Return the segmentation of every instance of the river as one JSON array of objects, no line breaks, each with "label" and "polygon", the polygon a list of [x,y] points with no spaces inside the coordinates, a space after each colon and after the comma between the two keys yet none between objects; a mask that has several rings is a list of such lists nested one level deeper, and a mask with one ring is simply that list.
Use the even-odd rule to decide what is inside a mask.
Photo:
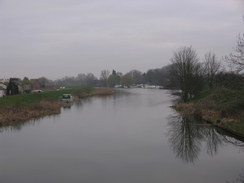
[{"label": "river", "polygon": [[113,96],[88,98],[70,106],[63,108],[61,114],[27,122],[18,126],[0,128],[0,183],[128,183],[216,183],[239,182],[244,181],[244,143],[229,136],[219,130],[207,125],[180,115],[170,107],[174,98],[167,90],[141,89],[124,89],[116,92]]}]

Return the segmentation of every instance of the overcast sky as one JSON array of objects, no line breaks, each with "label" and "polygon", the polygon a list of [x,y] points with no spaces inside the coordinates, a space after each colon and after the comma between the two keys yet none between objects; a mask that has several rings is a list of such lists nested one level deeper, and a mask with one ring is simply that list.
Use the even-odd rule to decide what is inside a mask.
[{"label": "overcast sky", "polygon": [[25,77],[34,78],[45,76],[51,79],[56,79],[65,76],[75,76],[79,73],[93,72],[97,77],[103,69],[120,71],[124,73],[133,69],[144,71],[153,68],[157,68],[168,64],[173,51],[183,46],[193,46],[197,51],[200,58],[208,51],[216,53],[219,58],[230,53],[235,45],[237,34],[244,31],[244,23],[242,19],[244,14],[244,0],[0,0],[0,78],[17,77]]}]

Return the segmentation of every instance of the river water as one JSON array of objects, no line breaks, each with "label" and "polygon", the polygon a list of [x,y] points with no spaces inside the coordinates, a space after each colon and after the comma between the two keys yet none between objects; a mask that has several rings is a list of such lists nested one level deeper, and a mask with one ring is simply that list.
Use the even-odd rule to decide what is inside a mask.
[{"label": "river water", "polygon": [[133,89],[117,90],[113,96],[103,97],[95,97],[83,100],[79,103],[64,107],[61,114],[32,121],[13,127],[0,129],[0,183],[128,183],[216,183],[239,182],[244,179],[244,143],[229,136],[217,129],[212,128],[208,125],[196,121],[180,115],[169,107],[174,99],[167,90]]}]

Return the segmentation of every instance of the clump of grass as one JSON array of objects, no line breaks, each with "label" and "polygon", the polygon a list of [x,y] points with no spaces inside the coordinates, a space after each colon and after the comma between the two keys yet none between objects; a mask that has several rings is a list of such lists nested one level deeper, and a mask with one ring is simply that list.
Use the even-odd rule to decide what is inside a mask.
[{"label": "clump of grass", "polygon": [[174,106],[173,107],[177,110],[183,113],[184,114],[189,115],[193,115],[195,113],[195,109],[196,109],[194,104],[192,103],[179,103]]},{"label": "clump of grass", "polygon": [[47,100],[49,101],[42,101],[39,103],[31,104],[27,106],[23,107],[13,107],[9,106],[1,109],[0,112],[0,124],[1,126],[10,125],[14,125],[27,120],[32,119],[39,118],[43,116],[49,115],[58,114],[61,112],[61,106],[62,106],[61,102],[52,100]]},{"label": "clump of grass", "polygon": [[80,87],[78,88],[74,88],[72,92],[72,95],[81,99],[82,98],[90,96],[91,94],[94,90],[94,88],[88,87]]},{"label": "clump of grass", "polygon": [[109,88],[98,88],[100,89],[95,89],[97,90],[93,91],[93,95],[104,96],[105,95],[109,95],[113,94],[114,90],[113,92],[113,89]]}]

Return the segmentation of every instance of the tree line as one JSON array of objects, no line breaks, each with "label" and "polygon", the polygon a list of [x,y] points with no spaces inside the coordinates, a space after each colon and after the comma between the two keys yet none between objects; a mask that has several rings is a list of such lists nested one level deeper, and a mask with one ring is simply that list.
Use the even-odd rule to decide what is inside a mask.
[{"label": "tree line", "polygon": [[[200,93],[204,89],[211,89],[216,87],[237,88],[243,88],[244,51],[244,35],[239,35],[236,48],[229,56],[226,56],[220,60],[214,53],[210,52],[206,53],[203,59],[200,59],[196,50],[192,47],[183,47],[174,52],[169,64],[161,68],[151,69],[144,73],[138,70],[132,70],[124,74],[113,69],[111,73],[109,70],[102,70],[99,79],[93,73],[83,74],[79,74],[75,77],[67,77],[54,81],[53,83],[58,86],[77,85],[104,87],[113,87],[117,85],[130,87],[132,85],[142,84],[157,85],[165,87],[163,88],[180,90],[183,101],[187,102]],[[228,63],[227,67],[222,63]]]},{"label": "tree line", "polygon": [[[170,86],[173,88],[181,90],[181,95],[184,102],[186,102],[190,100],[197,95],[204,89],[212,89],[218,87],[233,88],[237,89],[244,88],[244,79],[243,75],[244,65],[244,33],[243,35],[239,35],[236,48],[235,48],[233,53],[221,60],[218,60],[215,54],[210,52],[206,53],[202,61],[201,62],[196,51],[191,47],[183,47],[176,51],[174,53],[171,59],[171,65],[169,71],[170,72],[169,76]],[[228,67],[226,69],[222,63],[228,63]]]},{"label": "tree line", "polygon": [[74,76],[70,77],[67,76],[63,78],[53,81],[53,84],[57,86],[65,86],[80,85],[84,86],[101,87],[113,87],[117,85],[125,86],[130,87],[131,85],[144,84],[155,85],[166,86],[166,85],[168,78],[168,70],[169,66],[153,69],[151,69],[144,73],[138,70],[134,69],[124,74],[121,72],[113,70],[111,71],[105,69],[101,71],[100,76],[98,79],[93,73],[82,74],[84,73],[78,74],[75,78]]},{"label": "tree line", "polygon": [[[204,89],[208,88],[211,89],[216,87],[237,88],[243,88],[244,52],[244,34],[240,34],[238,37],[236,46],[232,53],[224,57],[220,61],[214,53],[209,52],[204,55],[204,58],[200,59],[195,49],[191,46],[182,47],[174,52],[169,64],[161,68],[151,69],[145,72],[134,69],[124,74],[121,72],[113,70],[111,71],[105,69],[101,71],[99,79],[92,73],[86,73],[88,74],[81,73],[76,76],[69,77],[67,76],[63,78],[52,81],[44,77],[34,80],[29,80],[28,78],[24,78],[22,86],[34,85],[37,80],[40,86],[46,86],[44,88],[51,85],[55,87],[70,86],[76,86],[107,87],[124,86],[129,87],[133,85],[144,84],[164,86],[163,88],[180,90],[183,101],[187,102],[200,93]],[[225,67],[223,63],[227,63],[228,67]]]}]

